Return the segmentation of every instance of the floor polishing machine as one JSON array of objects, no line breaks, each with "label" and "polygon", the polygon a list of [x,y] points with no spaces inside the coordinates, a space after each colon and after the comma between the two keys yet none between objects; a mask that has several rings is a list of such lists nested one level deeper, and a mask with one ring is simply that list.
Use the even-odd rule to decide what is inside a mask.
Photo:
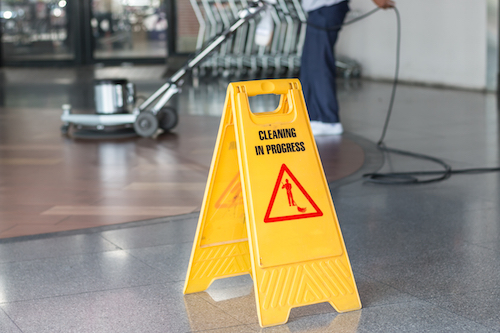
[{"label": "floor polishing machine", "polygon": [[250,2],[248,7],[240,11],[237,19],[230,27],[223,31],[185,63],[185,65],[173,74],[168,81],[143,102],[137,106],[137,102],[134,84],[124,79],[109,79],[95,80],[94,91],[96,114],[80,114],[72,113],[71,105],[67,104],[62,106],[63,112],[61,119],[63,123],[61,130],[62,134],[69,135],[72,127],[76,128],[82,137],[88,137],[105,136],[105,133],[119,133],[137,135],[144,137],[154,137],[160,128],[166,132],[172,129],[178,124],[178,117],[177,110],[165,104],[180,91],[183,76],[197,66],[241,26],[264,10],[267,6],[264,1],[259,0]]}]

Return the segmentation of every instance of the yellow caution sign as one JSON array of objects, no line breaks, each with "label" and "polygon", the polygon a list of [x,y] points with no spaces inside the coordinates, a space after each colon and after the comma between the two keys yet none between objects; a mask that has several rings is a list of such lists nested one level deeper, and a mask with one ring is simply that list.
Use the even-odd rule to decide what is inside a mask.
[{"label": "yellow caution sign", "polygon": [[[264,327],[286,323],[291,308],[328,301],[339,313],[360,309],[361,304],[329,190],[311,129],[299,80],[294,79],[233,82],[228,88],[225,104],[186,279],[184,294],[206,290],[215,279],[251,273],[254,284],[259,322]],[[282,95],[277,110],[261,113],[252,113],[249,106],[248,96],[271,93]]]}]

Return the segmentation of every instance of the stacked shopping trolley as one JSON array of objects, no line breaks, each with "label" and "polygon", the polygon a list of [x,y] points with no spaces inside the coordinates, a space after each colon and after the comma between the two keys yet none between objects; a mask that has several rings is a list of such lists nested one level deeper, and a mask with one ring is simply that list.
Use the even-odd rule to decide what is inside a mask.
[{"label": "stacked shopping trolley", "polygon": [[[297,72],[300,66],[300,58],[305,36],[306,16],[300,4],[300,0],[276,0],[276,5],[268,6],[274,29],[269,45],[263,46],[255,44],[255,35],[258,23],[264,14],[249,21],[247,25],[241,27],[231,37],[227,39],[213,55],[199,66],[202,71],[211,70],[213,74],[220,73],[241,73],[249,71],[254,72],[263,71],[267,72],[272,71],[279,74]],[[197,50],[201,49],[222,31],[228,28],[238,17],[240,10],[247,7],[250,1],[246,0],[190,0],[200,26],[197,39]]]}]

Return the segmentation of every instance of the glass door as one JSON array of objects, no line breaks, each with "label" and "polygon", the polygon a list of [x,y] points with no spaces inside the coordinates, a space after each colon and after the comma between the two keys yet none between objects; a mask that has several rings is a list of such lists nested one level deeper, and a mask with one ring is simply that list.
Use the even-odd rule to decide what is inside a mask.
[{"label": "glass door", "polygon": [[0,15],[2,34],[2,59],[4,63],[46,60],[57,60],[62,61],[75,59],[72,32],[72,27],[68,15],[72,4],[71,0],[0,0]]},{"label": "glass door", "polygon": [[[172,42],[172,31],[168,31],[167,14],[167,4],[172,5],[172,1],[164,0],[0,0],[1,54],[2,65],[23,65],[117,63],[125,62],[136,63],[165,63],[167,55],[167,41]],[[170,35],[167,39],[167,31]]]},{"label": "glass door", "polygon": [[167,53],[167,19],[165,1],[159,0],[91,0],[91,26],[93,43],[93,57],[95,61],[114,59],[125,59],[133,61],[135,59],[166,59]]}]

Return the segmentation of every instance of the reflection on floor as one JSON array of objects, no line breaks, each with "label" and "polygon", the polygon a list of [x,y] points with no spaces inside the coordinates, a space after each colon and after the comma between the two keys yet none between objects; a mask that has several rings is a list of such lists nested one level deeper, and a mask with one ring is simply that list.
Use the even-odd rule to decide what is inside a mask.
[{"label": "reflection on floor", "polygon": [[[89,140],[63,137],[59,131],[61,108],[52,106],[36,107],[36,103],[47,103],[46,91],[37,85],[22,90],[21,75],[12,75],[18,81],[20,92],[27,96],[18,102],[35,104],[28,106],[11,106],[12,92],[7,84],[5,95],[6,103],[1,112],[0,130],[2,134],[0,141],[0,238],[64,231],[122,223],[183,214],[199,211],[203,196],[224,102],[226,86],[218,82],[203,83],[197,88],[186,86],[183,92],[174,102],[181,115],[179,124],[172,133],[161,135],[155,139],[136,137],[118,140],[111,139]],[[344,179],[362,168],[364,161],[363,140],[353,135],[342,137],[325,137],[317,140],[329,182]],[[251,101],[256,111],[271,110],[277,106],[277,100],[265,98]],[[101,69],[98,76],[122,74],[123,70]],[[86,112],[87,105],[74,105],[75,112]],[[75,77],[75,81],[82,85],[86,82]],[[143,68],[142,75],[152,74]],[[67,86],[53,84],[54,89]],[[52,93],[55,99],[64,97]],[[77,95],[76,89],[70,94]]]},{"label": "reflection on floor", "polygon": [[[363,306],[361,311],[337,314],[327,303],[293,309],[288,324],[262,330],[258,324],[251,280],[249,275],[218,280],[205,292],[184,296],[182,290],[198,216],[196,212],[182,215],[53,234],[0,239],[0,332],[417,332],[500,332],[500,207],[500,183],[498,174],[454,176],[445,182],[420,186],[381,186],[363,182],[359,174],[365,168],[376,170],[381,161],[372,144],[379,138],[390,93],[390,85],[374,82],[360,82],[341,87],[342,120],[347,131],[341,142],[353,142],[346,154],[361,148],[363,160],[355,160],[362,170],[348,172],[331,183],[331,190]],[[225,90],[223,82],[185,90],[174,102],[184,115],[176,139],[165,137],[153,143],[144,139],[120,142],[84,142],[61,139],[55,119],[59,106],[71,99],[76,108],[90,109],[91,104],[74,92],[86,92],[75,80],[48,86],[34,83],[15,84],[3,83],[0,140],[1,171],[0,189],[2,213],[0,222],[25,210],[35,224],[68,213],[66,202],[74,200],[82,218],[112,216],[118,224],[122,215],[133,214],[135,206],[149,207],[151,214],[165,214],[165,210],[154,211],[165,202],[162,198],[172,192],[172,208],[192,207],[185,198],[202,187],[207,170],[209,142],[217,122],[212,105],[219,105]],[[386,142],[388,146],[439,156],[456,168],[499,165],[499,121],[494,96],[488,94],[400,85]],[[386,156],[383,171],[430,170],[436,166],[401,157]],[[34,166],[55,170],[42,179],[23,171]],[[198,152],[190,139],[202,132],[202,147]],[[144,81],[138,85],[146,92],[154,89],[156,82]],[[324,160],[341,155],[325,149]],[[13,186],[24,190],[21,194],[7,195]],[[134,194],[144,190],[156,193],[142,198]],[[68,183],[67,192],[60,192],[57,182]],[[171,179],[181,179],[189,185],[174,185]],[[93,191],[100,193],[95,201],[88,201]],[[100,210],[102,205],[121,209]],[[56,167],[68,163],[66,171]],[[91,165],[82,170],[80,164]],[[80,189],[69,196],[71,189]]]}]

